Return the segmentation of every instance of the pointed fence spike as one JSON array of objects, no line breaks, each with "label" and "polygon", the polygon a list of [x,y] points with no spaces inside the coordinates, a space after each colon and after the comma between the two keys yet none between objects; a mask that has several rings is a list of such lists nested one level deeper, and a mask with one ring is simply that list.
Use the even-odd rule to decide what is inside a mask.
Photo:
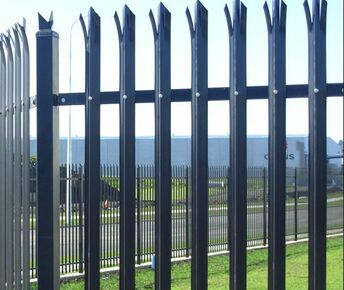
[{"label": "pointed fence spike", "polygon": [[264,2],[263,8],[265,16],[267,27],[268,33],[270,33],[272,28],[272,25],[270,11],[267,3],[265,0],[265,4]]},{"label": "pointed fence spike", "polygon": [[80,14],[79,19],[81,26],[84,38],[85,48],[86,51],[87,49],[88,35],[86,25],[83,17],[82,14]]},{"label": "pointed fence spike", "polygon": [[119,40],[121,40],[123,34],[122,33],[122,29],[121,25],[117,11],[116,11],[114,15],[114,18],[117,30]]},{"label": "pointed fence spike", "polygon": [[158,35],[157,27],[156,23],[152,10],[149,11],[149,16],[152,28],[153,34],[154,39],[156,40]]},{"label": "pointed fence spike", "polygon": [[227,3],[224,8],[224,11],[227,22],[228,29],[229,35],[232,35],[233,31],[233,25],[231,17]]},{"label": "pointed fence spike", "polygon": [[50,29],[52,28],[51,23],[46,20],[40,13],[38,13],[39,29],[41,30],[46,29]]},{"label": "pointed fence spike", "polygon": [[309,0],[305,0],[303,4],[304,10],[305,12],[306,20],[309,33],[312,29],[313,24],[308,1]]},{"label": "pointed fence spike", "polygon": [[191,37],[193,37],[194,33],[195,29],[194,31],[194,26],[193,22],[189,8],[187,8],[185,12],[186,14],[187,19],[189,27],[189,29]]},{"label": "pointed fence spike", "polygon": [[241,2],[240,17],[240,29],[241,33],[246,33],[247,17],[247,10],[246,6],[242,3]]},{"label": "pointed fence spike", "polygon": [[321,28],[325,30],[326,28],[327,12],[327,6],[328,4],[326,0],[322,0],[321,10],[320,15],[320,22]]},{"label": "pointed fence spike", "polygon": [[49,18],[49,23],[51,26],[49,27],[52,27],[53,23],[53,11],[51,11]]},{"label": "pointed fence spike", "polygon": [[280,24],[280,29],[285,32],[286,28],[286,24],[287,10],[287,6],[283,0],[281,3],[281,4],[279,26]]}]

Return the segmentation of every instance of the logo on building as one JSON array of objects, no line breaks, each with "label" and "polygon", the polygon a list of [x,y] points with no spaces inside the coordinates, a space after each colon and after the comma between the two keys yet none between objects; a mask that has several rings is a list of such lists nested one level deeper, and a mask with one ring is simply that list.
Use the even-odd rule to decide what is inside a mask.
[{"label": "logo on building", "polygon": [[[286,156],[286,160],[294,160],[295,158],[295,153],[288,153],[287,151]],[[269,155],[268,153],[264,155],[264,159],[268,160],[269,159]],[[286,143],[286,151],[288,148],[288,143]]]}]

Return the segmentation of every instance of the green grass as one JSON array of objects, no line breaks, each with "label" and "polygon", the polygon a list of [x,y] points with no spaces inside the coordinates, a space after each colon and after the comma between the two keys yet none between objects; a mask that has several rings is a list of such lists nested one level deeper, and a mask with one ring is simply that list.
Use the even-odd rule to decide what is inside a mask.
[{"label": "green grass", "polygon": [[[286,289],[291,290],[304,290],[308,289],[307,283],[308,271],[308,243],[302,243],[287,246],[287,250],[286,257],[287,257],[286,268],[287,275],[286,280]],[[334,290],[343,290],[343,237],[332,238],[327,240],[327,289]],[[247,285],[247,289],[252,290],[263,290],[267,289],[267,249],[262,250],[248,251]],[[209,289],[217,290],[228,289],[228,265],[229,263],[228,256],[209,257],[209,270],[208,279]],[[184,262],[172,265],[172,289],[178,289],[182,290],[190,289],[190,262]],[[137,270],[136,275],[136,289],[154,289],[154,272],[148,268],[143,270]],[[118,289],[118,274],[112,274],[101,279],[101,290]],[[61,290],[82,290],[85,284],[81,281],[75,282],[66,282],[61,284]],[[30,289],[36,289],[34,284]]]}]

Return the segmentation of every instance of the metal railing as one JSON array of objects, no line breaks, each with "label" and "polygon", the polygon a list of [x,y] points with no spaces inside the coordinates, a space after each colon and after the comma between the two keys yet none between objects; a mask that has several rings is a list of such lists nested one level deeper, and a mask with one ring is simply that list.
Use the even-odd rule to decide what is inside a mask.
[{"label": "metal railing", "polygon": [[[39,14],[39,30],[36,34],[36,67],[37,95],[33,102],[37,110],[37,207],[29,209],[29,106],[29,53],[24,24],[0,38],[0,287],[29,288],[29,235],[35,259],[31,266],[37,266],[38,290],[59,289],[61,259],[66,266],[75,257],[84,257],[84,264],[78,268],[85,271],[85,290],[96,290],[100,289],[100,264],[119,256],[120,290],[135,289],[135,263],[145,261],[154,248],[156,258],[155,277],[155,289],[171,289],[171,257],[175,254],[174,233],[176,225],[174,215],[179,215],[179,221],[185,221],[185,239],[178,246],[179,251],[191,256],[191,289],[207,290],[208,264],[208,251],[222,240],[214,242],[209,234],[212,229],[212,222],[218,218],[221,224],[221,215],[212,215],[218,208],[212,204],[211,192],[223,181],[213,181],[208,166],[208,101],[227,100],[230,104],[230,176],[227,216],[229,223],[220,227],[230,246],[229,281],[232,290],[246,289],[247,266],[246,249],[248,240],[256,238],[265,241],[268,235],[268,290],[285,290],[285,243],[289,225],[286,162],[286,98],[308,97],[309,104],[308,207],[309,211],[303,217],[308,220],[309,246],[308,289],[321,290],[326,289],[326,217],[333,209],[327,207],[326,152],[326,97],[343,96],[343,83],[329,84],[326,80],[326,25],[327,1],[313,0],[312,13],[306,0],[304,6],[308,31],[308,85],[286,85],[286,4],[279,0],[273,0],[272,11],[264,4],[269,46],[269,86],[247,86],[246,35],[247,10],[240,0],[234,0],[232,13],[225,6],[229,41],[229,86],[224,88],[208,88],[208,11],[200,2],[196,1],[194,21],[188,8],[186,14],[189,25],[192,55],[191,62],[191,89],[171,89],[171,14],[163,4],[159,5],[157,22],[150,11],[155,51],[155,90],[135,91],[135,15],[125,5],[122,24],[116,12],[114,17],[120,48],[120,88],[118,92],[100,92],[100,85],[100,16],[90,8],[87,28],[82,15],[80,19],[85,41],[85,90],[80,93],[60,93],[59,88],[59,34],[52,30],[53,18],[47,20]],[[66,220],[71,223],[79,221],[73,215],[61,219],[59,153],[59,105],[85,105],[85,138],[84,201],[76,208],[84,227],[60,225]],[[269,162],[266,186],[268,195],[264,197],[264,230],[257,236],[246,227],[252,212],[260,210],[260,203],[249,207],[251,200],[247,192],[252,181],[248,178],[246,138],[247,102],[251,99],[269,99]],[[118,189],[109,194],[109,198],[120,199],[119,210],[111,208],[116,202],[110,201],[111,209],[101,209],[102,199],[98,188],[114,187],[103,180],[100,163],[100,109],[102,104],[119,104],[120,154]],[[178,182],[189,181],[179,197],[188,194],[187,202],[176,205],[172,193],[173,187],[171,167],[171,102],[191,101],[192,114],[191,147],[191,168],[186,179],[183,175]],[[150,168],[141,168],[145,173],[145,179],[136,180],[135,153],[135,103],[155,103],[155,183],[148,187],[153,178],[147,176]],[[119,240],[111,246],[103,242],[110,230]],[[303,228],[299,211],[295,211],[293,224],[299,230]],[[103,223],[104,218],[114,223],[119,218],[118,227],[108,228],[111,223]],[[77,239],[79,247],[68,248],[64,246]],[[294,209],[303,206],[301,200],[295,197]],[[154,187],[155,203],[151,202],[149,191]],[[23,259],[15,249],[23,245]],[[77,189],[78,180],[72,180],[72,189]],[[220,194],[218,210],[223,211]],[[103,252],[114,256],[109,260]],[[179,210],[173,212],[174,206],[180,206]],[[148,239],[155,241],[147,244]]]},{"label": "metal railing", "polygon": [[0,289],[5,289],[5,284],[9,288],[15,285],[18,290],[20,285],[25,289],[29,289],[29,169],[29,164],[30,108],[30,68],[29,49],[24,19],[23,25],[16,23],[13,28],[8,30],[7,34],[0,34]]},{"label": "metal railing", "polygon": [[[60,264],[61,274],[67,274],[75,272],[84,273],[84,211],[85,207],[84,186],[84,169],[82,165],[75,165],[71,166],[72,177],[67,178],[67,168],[64,164],[60,169]],[[100,205],[100,268],[119,267],[119,222],[120,216],[119,165],[101,165]],[[135,257],[136,264],[150,262],[155,252],[155,245],[154,241],[156,208],[155,185],[155,169],[153,165],[137,166],[136,172],[135,193]],[[192,167],[186,166],[172,166],[172,190],[171,194],[172,206],[172,257],[189,257],[191,253],[191,235],[190,235],[192,207],[190,171]],[[218,167],[214,166],[209,168],[209,237],[208,252],[226,251],[229,249],[228,236],[228,222],[229,168],[224,166]],[[247,246],[267,245],[268,203],[268,172],[266,167],[248,167],[247,172],[247,229],[248,233]],[[296,240],[308,236],[308,175],[305,168],[287,168],[286,177],[286,240]],[[328,169],[327,186],[328,209],[327,231],[343,230],[343,171],[339,168]],[[36,214],[36,169],[31,167],[30,209],[31,227],[31,243],[30,259],[31,278],[36,277]],[[66,194],[68,185],[71,189],[70,207],[66,206]]]}]

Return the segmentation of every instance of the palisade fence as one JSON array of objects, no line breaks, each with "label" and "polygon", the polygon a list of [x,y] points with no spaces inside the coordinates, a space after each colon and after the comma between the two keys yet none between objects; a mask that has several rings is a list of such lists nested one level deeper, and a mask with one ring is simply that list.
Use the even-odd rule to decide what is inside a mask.
[{"label": "palisade fence", "polygon": [[[29,100],[29,49],[24,25],[17,25],[0,39],[0,289],[29,289],[30,267],[30,251],[37,259],[31,259],[32,275],[36,275],[39,290],[59,289],[61,271],[84,271],[86,290],[100,289],[100,266],[119,264],[120,290],[135,289],[135,264],[146,261],[153,252],[155,256],[155,289],[171,289],[171,257],[177,255],[191,255],[191,289],[207,289],[208,251],[229,248],[230,263],[229,272],[230,289],[246,289],[247,262],[246,251],[248,240],[258,239],[268,243],[268,284],[270,290],[285,290],[285,240],[289,234],[289,202],[295,206],[286,193],[289,189],[285,157],[286,127],[286,98],[309,98],[309,139],[307,217],[309,244],[309,290],[322,290],[326,288],[326,217],[332,210],[327,210],[326,121],[326,98],[343,94],[343,83],[326,84],[326,0],[314,0],[311,14],[308,2],[304,2],[309,43],[309,83],[304,85],[286,85],[286,5],[283,1],[273,0],[272,16],[266,3],[264,8],[269,39],[269,86],[246,87],[246,7],[238,0],[233,0],[233,13],[225,6],[229,40],[230,70],[229,88],[208,88],[208,12],[200,2],[196,1],[194,21],[188,8],[186,14],[190,29],[192,56],[191,89],[171,89],[171,14],[161,3],[158,10],[158,23],[150,11],[155,48],[155,89],[150,91],[135,91],[135,15],[125,5],[122,24],[116,12],[114,18],[117,27],[120,51],[120,92],[100,92],[100,17],[90,8],[87,28],[82,15],[80,19],[85,41],[85,91],[80,93],[59,93],[59,34],[52,30],[53,19],[46,20],[40,14],[36,50],[37,95]],[[59,165],[59,106],[85,105],[85,162],[83,170],[78,167],[72,170],[71,190],[79,191],[80,202],[73,203],[72,214],[61,215],[64,196],[59,189],[64,187]],[[267,188],[268,196],[252,201],[251,185],[260,182],[249,177],[253,174],[247,167],[246,153],[246,104],[250,99],[269,99],[269,165],[263,183]],[[230,104],[230,169],[208,169],[208,101],[228,100]],[[171,102],[191,102],[192,114],[192,160],[190,168],[171,168]],[[135,164],[135,103],[155,103],[155,167],[142,167],[138,170]],[[120,162],[118,167],[100,167],[100,106],[104,104],[120,104]],[[29,107],[37,107],[37,177],[35,201],[30,203],[29,120]],[[261,208],[267,211],[267,232],[256,234],[255,230],[259,225],[247,228],[254,214],[260,214]],[[214,224],[221,235],[213,241]],[[185,229],[181,239],[176,237],[176,232]],[[105,243],[108,237],[115,237],[112,244]]]},{"label": "palisade fence", "polygon": [[[61,274],[67,274],[75,272],[83,273],[83,240],[85,199],[84,194],[84,170],[83,165],[73,165],[70,170],[71,176],[67,178],[67,166],[63,164],[60,168],[60,263]],[[100,256],[100,262],[101,268],[119,267],[119,206],[120,202],[119,187],[119,165],[101,165],[100,205],[101,210],[100,229],[101,233]],[[155,169],[153,165],[137,166],[135,188],[136,264],[150,262],[155,252],[154,238],[155,216]],[[190,177],[191,167],[185,166],[172,166],[172,257],[189,257],[191,253],[191,237],[189,233],[192,206],[190,190],[191,182]],[[228,212],[229,168],[224,166],[209,167],[209,252],[220,252],[228,250]],[[268,181],[267,168],[261,167],[248,167],[247,203],[248,211],[247,229],[248,233],[247,246],[267,245],[267,223],[268,197],[267,193]],[[296,240],[307,237],[308,229],[308,176],[306,168],[287,168],[286,177],[286,240]],[[343,171],[339,168],[328,169],[327,178],[327,229],[329,233],[343,229],[343,201],[341,197],[343,193]],[[30,176],[30,204],[31,234],[30,273],[32,278],[36,277],[36,229],[35,225],[37,205],[36,192],[36,168],[32,166]],[[69,202],[71,203],[70,212],[67,211],[67,189],[70,185],[71,190]]]},{"label": "palisade fence", "polygon": [[0,34],[0,289],[12,289],[15,284],[16,289],[29,289],[30,273],[29,269],[30,257],[30,223],[29,202],[30,192],[29,137],[30,123],[29,116],[30,104],[29,87],[30,83],[29,68],[29,50],[24,21],[23,25],[16,24],[13,29],[9,30],[8,35]]}]

